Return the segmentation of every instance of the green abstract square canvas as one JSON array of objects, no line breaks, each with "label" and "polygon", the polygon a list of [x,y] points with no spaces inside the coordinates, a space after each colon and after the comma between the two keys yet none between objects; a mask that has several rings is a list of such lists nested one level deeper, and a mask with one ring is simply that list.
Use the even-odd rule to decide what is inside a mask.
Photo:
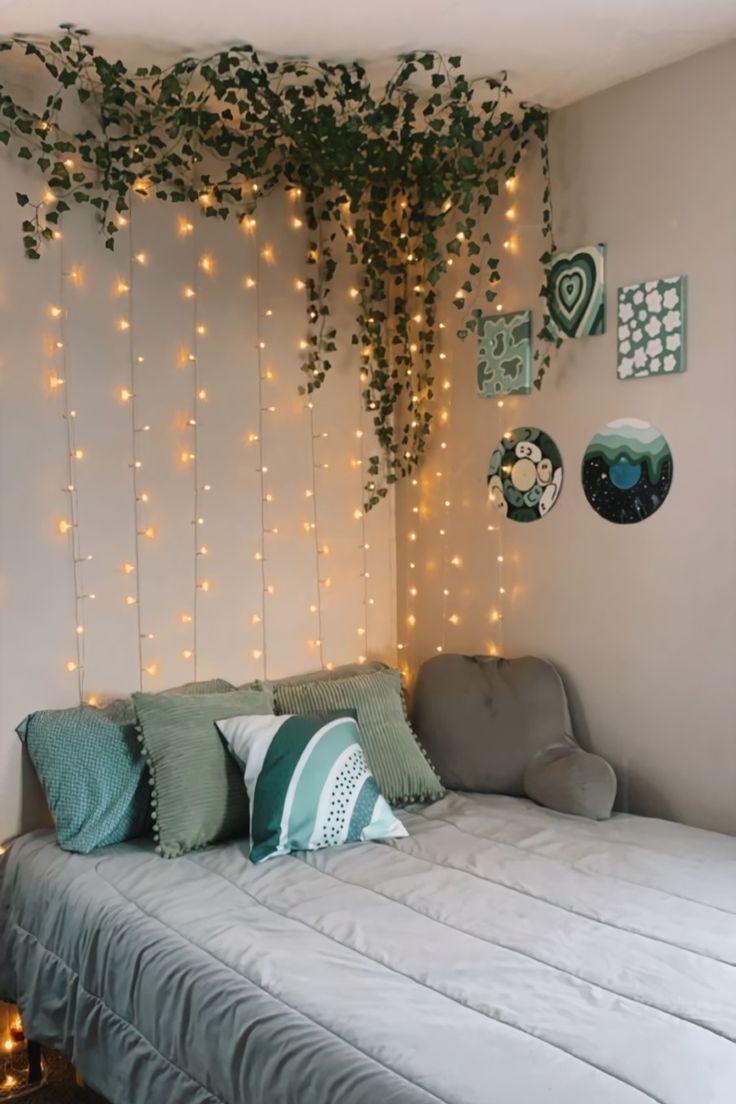
[{"label": "green abstract square canvas", "polygon": [[617,375],[620,380],[681,373],[686,370],[686,276],[676,276],[618,288],[617,321]]},{"label": "green abstract square canvas", "polygon": [[479,329],[479,339],[477,373],[478,394],[490,398],[503,394],[529,394],[531,390],[532,360],[532,314],[530,310],[523,310],[482,318]]},{"label": "green abstract square canvas", "polygon": [[550,263],[547,285],[547,302],[552,328],[557,330],[561,338],[573,338],[602,335],[605,330],[605,244],[599,244],[580,248],[572,252],[555,252]]}]

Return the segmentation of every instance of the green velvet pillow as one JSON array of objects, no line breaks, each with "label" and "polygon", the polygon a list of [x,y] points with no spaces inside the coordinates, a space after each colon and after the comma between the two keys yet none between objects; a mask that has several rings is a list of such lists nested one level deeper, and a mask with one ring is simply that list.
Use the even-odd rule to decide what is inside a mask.
[{"label": "green velvet pillow", "polygon": [[317,679],[295,685],[288,679],[274,685],[277,713],[308,715],[333,710],[355,709],[357,716],[363,749],[370,767],[384,796],[393,804],[429,800],[440,797],[444,792],[441,782],[416,739],[407,721],[403,701],[400,671],[384,668],[340,679]]},{"label": "green velvet pillow", "polygon": [[165,857],[172,858],[206,846],[215,840],[248,835],[248,804],[242,778],[215,725],[216,721],[236,716],[273,713],[273,694],[270,688],[258,683],[231,692],[177,696],[137,693],[133,696],[139,723],[140,738],[151,774],[153,820],[158,852]]}]

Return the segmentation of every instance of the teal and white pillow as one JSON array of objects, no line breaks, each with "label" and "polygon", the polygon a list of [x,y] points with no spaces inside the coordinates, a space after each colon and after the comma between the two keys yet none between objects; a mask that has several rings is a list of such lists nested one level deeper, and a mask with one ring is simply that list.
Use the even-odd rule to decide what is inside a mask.
[{"label": "teal and white pillow", "polygon": [[86,854],[96,849],[142,835],[150,829],[150,794],[147,775],[133,725],[114,723],[102,711],[86,704],[66,709],[40,711],[29,714],[15,729],[28,752],[44,791],[55,824],[58,843],[65,850]]},{"label": "teal and white pillow", "polygon": [[251,860],[257,862],[298,850],[313,850],[345,843],[403,837],[408,834],[381,794],[360,746],[357,721],[348,715],[330,719],[303,716],[284,715],[278,716],[242,716],[216,722],[233,755],[242,767],[250,804]]}]

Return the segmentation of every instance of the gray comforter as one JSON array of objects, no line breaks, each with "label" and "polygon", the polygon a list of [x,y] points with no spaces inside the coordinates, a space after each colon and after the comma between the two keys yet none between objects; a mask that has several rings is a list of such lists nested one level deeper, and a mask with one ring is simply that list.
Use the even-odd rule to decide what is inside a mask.
[{"label": "gray comforter", "polygon": [[245,843],[232,843],[173,861],[160,860],[145,843],[123,845],[82,858],[61,852],[47,832],[18,840],[6,859],[0,895],[4,991],[19,999],[29,1034],[70,1053],[84,1076],[115,1104],[646,1104],[733,1104],[736,1099],[736,840],[659,821],[620,815],[601,825],[550,812],[521,799],[451,794],[435,805],[403,813],[411,837],[388,844],[365,844],[250,865]]}]

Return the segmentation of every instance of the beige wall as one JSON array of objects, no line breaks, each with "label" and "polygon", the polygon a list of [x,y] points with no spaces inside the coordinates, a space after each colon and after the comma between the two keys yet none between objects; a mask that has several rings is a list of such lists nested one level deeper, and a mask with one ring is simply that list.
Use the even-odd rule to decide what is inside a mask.
[{"label": "beige wall", "polygon": [[[533,653],[556,660],[568,681],[579,735],[587,745],[609,757],[620,775],[622,807],[736,832],[736,542],[734,416],[736,405],[736,147],[736,44],[732,43],[587,99],[557,113],[552,125],[555,225],[560,249],[601,241],[608,244],[607,334],[570,343],[557,360],[540,395],[507,399],[503,408],[475,396],[475,347],[454,345],[446,363],[453,387],[444,393],[450,416],[446,432],[437,434],[419,486],[401,488],[398,503],[399,636],[412,668],[437,649],[479,653],[495,648],[510,656]],[[589,508],[580,485],[580,462],[589,437],[606,422],[626,415],[650,420],[664,432],[674,456],[674,482],[666,503],[654,517],[633,527],[609,524]],[[689,279],[689,368],[680,377],[618,382],[615,371],[614,304],[618,285],[682,272]],[[546,519],[527,525],[499,522],[486,500],[485,473],[492,446],[504,430],[525,424],[541,426],[553,436],[564,455],[565,483],[561,498]],[[506,259],[500,297],[506,310],[538,305],[538,180],[531,163],[522,169],[518,199],[518,254]]]},{"label": "beige wall", "polygon": [[[581,739],[610,758],[620,774],[624,807],[735,831],[736,827],[736,679],[734,467],[731,445],[736,383],[736,248],[736,156],[728,137],[736,132],[736,47],[732,44],[598,95],[557,114],[552,130],[557,234],[562,249],[600,239],[608,243],[608,334],[568,345],[539,395],[505,400],[504,408],[475,396],[475,350],[450,338],[458,314],[447,306],[441,418],[419,483],[400,488],[398,530],[399,641],[411,669],[437,649],[549,655],[566,674]],[[394,638],[393,523],[390,506],[368,517],[365,530],[351,517],[360,500],[358,393],[348,353],[314,408],[316,463],[318,537],[329,556],[317,556],[306,491],[312,486],[312,426],[296,391],[303,302],[295,290],[304,246],[284,199],[260,213],[257,239],[209,220],[184,239],[176,231],[181,209],[142,202],[133,219],[134,249],[150,253],[150,264],[133,268],[133,349],[146,358],[137,373],[137,421],[152,427],[140,440],[141,487],[152,494],[143,514],[158,536],[140,544],[140,600],[144,665],[159,668],[143,685],[162,688],[193,676],[192,629],[179,622],[194,607],[193,470],[179,458],[189,442],[193,372],[178,356],[194,342],[195,303],[181,294],[203,252],[215,257],[215,275],[199,275],[198,319],[209,327],[198,346],[200,385],[208,390],[198,427],[201,482],[213,486],[202,499],[202,541],[210,552],[199,574],[213,585],[197,602],[197,673],[239,679],[262,673],[263,630],[251,618],[264,612],[269,675],[372,654],[391,658]],[[81,568],[85,588],[98,596],[84,603],[85,695],[128,691],[139,683],[137,609],[124,603],[136,586],[119,568],[135,555],[130,408],[116,397],[130,376],[129,334],[116,328],[128,305],[113,289],[129,269],[124,239],[114,256],[103,249],[85,212],[66,223],[63,243],[34,265],[21,258],[14,192],[39,190],[39,182],[2,155],[0,197],[6,216],[0,225],[0,839],[37,822],[41,805],[12,727],[30,709],[74,704],[78,674],[64,670],[77,649],[70,544],[54,527],[66,514],[66,431],[63,390],[49,390],[60,326],[47,312],[60,298],[61,271],[83,270],[80,286],[65,280],[67,381],[78,443],[88,455],[77,467],[80,551],[95,558]],[[675,478],[666,506],[641,526],[616,527],[595,516],[583,497],[578,473],[585,444],[602,423],[625,415],[650,419],[665,432],[674,454]],[[682,378],[617,382],[612,324],[615,288],[625,282],[682,272],[689,276],[689,370]],[[518,424],[539,424],[555,437],[567,466],[563,495],[547,519],[527,526],[499,522],[486,502],[485,471],[492,447],[504,430]],[[539,282],[538,181],[531,158],[523,167],[513,228],[519,252],[504,257],[503,309],[535,305]],[[260,568],[261,490],[257,447],[247,445],[261,405],[277,407],[264,415],[263,464],[268,467],[266,523],[266,580],[277,592],[265,599]],[[259,404],[258,340],[267,341],[260,367],[272,370]],[[309,645],[320,636],[309,608],[321,592],[322,648]],[[258,263],[258,250],[270,243],[276,264]],[[367,582],[360,544],[369,542]],[[242,279],[257,275],[249,295]]]},{"label": "beige wall", "polygon": [[[152,200],[138,202],[132,220],[133,251],[147,253],[147,264],[130,266],[127,230],[113,255],[104,248],[88,210],[67,217],[62,239],[36,264],[22,258],[16,189],[40,195],[41,181],[3,157],[0,170],[0,526],[0,840],[38,822],[42,808],[32,773],[23,761],[14,726],[31,710],[72,705],[78,700],[78,672],[65,670],[78,657],[71,538],[58,533],[57,522],[68,517],[66,398],[74,411],[76,443],[86,457],[73,467],[79,507],[78,552],[94,559],[79,566],[82,589],[97,596],[82,601],[85,696],[163,688],[188,680],[197,677],[221,676],[236,681],[357,660],[361,654],[394,659],[395,621],[393,506],[388,502],[363,520],[352,516],[362,502],[361,448],[369,448],[369,422],[361,417],[357,368],[346,340],[329,383],[315,398],[312,419],[300,395],[299,342],[304,336],[304,293],[297,288],[306,248],[304,232],[293,225],[297,208],[283,195],[259,207],[256,234]],[[131,405],[119,398],[130,379],[132,351],[136,374],[135,423],[151,429],[136,434],[140,490],[151,496],[140,508],[140,529],[155,526],[156,538],[139,540],[139,570],[126,576],[120,565],[136,560]],[[195,339],[199,386],[208,392],[197,408],[197,472],[180,454],[194,450],[193,405]],[[199,494],[197,540],[209,553],[197,558],[199,581],[211,584],[195,598],[195,484],[212,488]],[[179,218],[191,213],[194,233],[179,236]],[[348,286],[334,292],[348,323]],[[203,253],[213,257],[212,276],[196,268]],[[54,371],[66,379],[55,391],[48,383]],[[257,432],[263,407],[261,441],[249,444],[248,435]],[[132,304],[132,329],[119,329]],[[130,283],[130,293],[116,294],[118,280]],[[65,315],[55,320],[48,309],[61,304]],[[138,652],[138,607],[144,639]],[[125,603],[139,594],[140,606]]]}]

